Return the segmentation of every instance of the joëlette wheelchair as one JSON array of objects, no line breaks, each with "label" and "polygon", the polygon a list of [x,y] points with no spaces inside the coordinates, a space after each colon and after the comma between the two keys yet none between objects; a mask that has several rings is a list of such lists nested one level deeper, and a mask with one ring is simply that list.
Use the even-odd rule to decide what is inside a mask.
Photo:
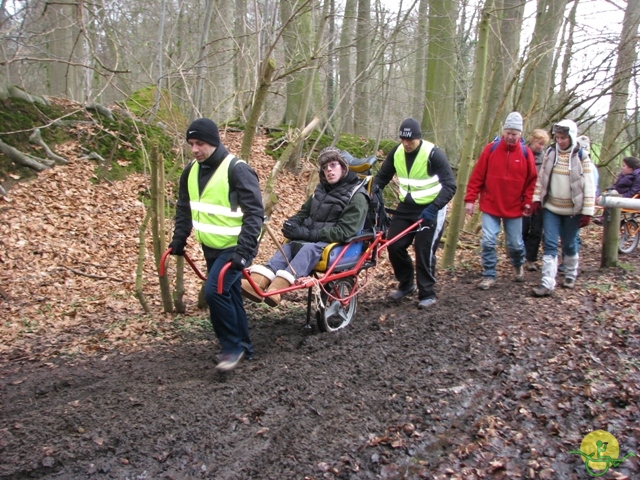
[{"label": "jo\u00eblette wheelchair", "polygon": [[[381,191],[371,193],[372,179],[372,168],[376,162],[375,156],[364,159],[355,158],[347,154],[349,169],[359,175],[370,196],[369,211],[362,232],[343,243],[332,243],[326,246],[319,261],[306,281],[281,289],[268,292],[264,291],[251,279],[249,269],[244,269],[243,274],[258,295],[265,298],[269,296],[304,289],[308,289],[307,302],[307,309],[305,329],[312,329],[311,320],[313,308],[318,328],[321,332],[331,332],[344,328],[349,325],[355,316],[357,308],[357,295],[366,282],[360,282],[360,274],[377,265],[382,252],[390,245],[404,236],[420,227],[420,219],[393,238],[386,238],[387,221]],[[231,265],[229,261],[220,271],[218,281],[218,294],[222,293],[224,276]],[[164,276],[164,264],[172,249],[168,249],[161,258],[159,271],[160,276]],[[185,260],[202,279],[207,279],[199,271],[193,261],[185,254]]]}]

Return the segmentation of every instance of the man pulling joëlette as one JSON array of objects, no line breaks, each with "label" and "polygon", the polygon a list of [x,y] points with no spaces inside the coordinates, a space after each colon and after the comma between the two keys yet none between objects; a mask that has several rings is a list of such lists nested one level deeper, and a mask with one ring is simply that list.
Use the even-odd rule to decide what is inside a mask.
[{"label": "man pulling jo\u00eblette", "polygon": [[[196,160],[185,168],[180,178],[173,239],[170,245],[173,255],[183,255],[187,240],[193,228],[196,239],[201,245],[207,265],[208,276],[205,286],[205,298],[209,307],[211,322],[222,349],[216,369],[224,371],[233,369],[244,356],[252,357],[253,349],[249,336],[248,322],[241,295],[241,284],[242,270],[249,266],[257,251],[258,240],[263,222],[264,212],[257,175],[247,163],[237,159],[229,153],[220,140],[217,126],[210,119],[203,118],[193,121],[187,130],[186,139]],[[217,293],[219,271],[230,261],[232,266],[225,275],[222,294]]]}]

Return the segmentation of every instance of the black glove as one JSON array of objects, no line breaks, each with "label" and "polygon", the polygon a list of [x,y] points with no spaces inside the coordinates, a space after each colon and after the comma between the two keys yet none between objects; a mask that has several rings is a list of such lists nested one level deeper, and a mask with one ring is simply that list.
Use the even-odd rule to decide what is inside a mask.
[{"label": "black glove", "polygon": [[288,220],[283,223],[282,233],[285,237],[291,240],[306,240],[306,236],[308,235],[308,228]]},{"label": "black glove", "polygon": [[295,225],[301,225],[303,220],[296,216],[293,216],[284,222],[286,223],[288,222]]},{"label": "black glove", "polygon": [[318,241],[318,232],[314,230],[312,231],[307,227],[300,225],[294,224],[288,221],[285,221],[282,231],[283,235],[287,238],[291,240],[298,240],[315,242]]},{"label": "black glove", "polygon": [[231,263],[230,268],[236,270],[243,270],[249,266],[249,262],[247,258],[241,253],[236,251],[228,258]]},{"label": "black glove", "polygon": [[169,244],[169,248],[171,248],[171,255],[175,255],[182,256],[185,254],[185,250],[186,242],[182,240],[177,239],[173,239],[171,243]]}]

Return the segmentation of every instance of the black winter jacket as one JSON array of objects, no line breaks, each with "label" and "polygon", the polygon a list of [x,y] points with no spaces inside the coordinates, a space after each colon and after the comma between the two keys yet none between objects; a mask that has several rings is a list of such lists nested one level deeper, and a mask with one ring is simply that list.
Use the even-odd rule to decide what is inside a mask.
[{"label": "black winter jacket", "polygon": [[318,241],[329,242],[342,242],[358,233],[364,222],[368,208],[368,195],[363,187],[359,189],[352,195],[354,189],[362,182],[354,172],[348,172],[347,176],[335,185],[331,185],[325,182],[319,183],[314,192],[291,220],[307,227],[312,231],[317,232]]}]

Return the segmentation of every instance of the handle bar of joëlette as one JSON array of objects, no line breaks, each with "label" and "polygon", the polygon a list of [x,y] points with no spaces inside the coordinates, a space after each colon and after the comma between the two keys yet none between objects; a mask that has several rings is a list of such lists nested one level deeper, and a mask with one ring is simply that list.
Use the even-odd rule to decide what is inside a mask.
[{"label": "handle bar of jo\u00eblette", "polygon": [[[159,276],[164,277],[166,269],[165,268],[166,260],[173,250],[170,246],[164,253],[161,258],[159,266]],[[191,259],[185,252],[183,256],[187,262],[198,276],[200,278],[206,281],[207,277],[201,273],[195,264]]]}]

